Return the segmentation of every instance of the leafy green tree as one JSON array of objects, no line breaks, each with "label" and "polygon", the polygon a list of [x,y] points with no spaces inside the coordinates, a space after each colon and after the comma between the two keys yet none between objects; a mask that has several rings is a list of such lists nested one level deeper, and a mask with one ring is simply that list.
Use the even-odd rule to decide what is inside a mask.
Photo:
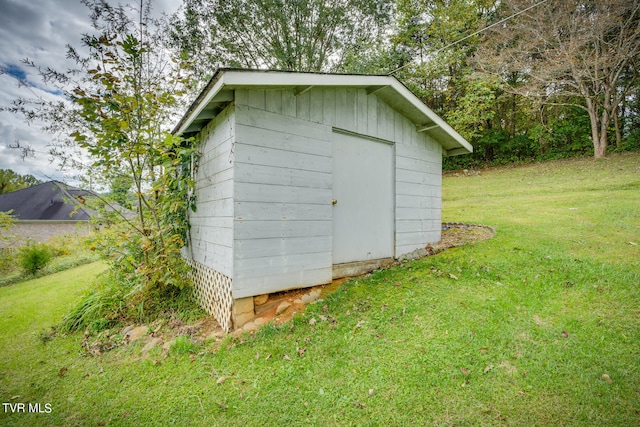
[{"label": "leafy green tree", "polygon": [[170,21],[174,46],[185,56],[199,58],[193,63],[200,74],[210,75],[215,68],[222,66],[303,71],[339,71],[355,56],[366,54],[380,39],[391,17],[392,1],[350,0],[231,0],[227,1],[209,0],[185,0],[182,10]]},{"label": "leafy green tree", "polygon": [[30,187],[41,183],[41,181],[31,175],[22,175],[18,174],[12,170],[8,169],[0,169],[0,194],[2,194]]},{"label": "leafy green tree", "polygon": [[[82,0],[90,10],[94,33],[82,35],[82,51],[68,47],[67,56],[75,61],[77,68],[63,74],[51,69],[39,69],[45,82],[57,86],[69,101],[54,103],[39,99],[17,101],[15,110],[30,118],[39,118],[48,123],[47,129],[59,136],[55,152],[62,164],[81,167],[106,184],[123,190],[123,181],[133,188],[135,217],[124,215],[118,210],[112,210],[113,215],[119,216],[117,231],[106,234],[107,239],[94,244],[113,260],[113,268],[136,284],[132,293],[143,299],[153,294],[171,292],[188,284],[187,268],[180,255],[188,230],[187,210],[194,208],[191,190],[193,186],[189,166],[198,157],[194,144],[171,134],[168,128],[177,109],[181,107],[180,100],[187,83],[182,70],[165,52],[157,23],[151,17],[151,1],[141,0],[135,5],[112,6],[105,0]],[[88,165],[74,163],[77,150],[89,155]]]}]

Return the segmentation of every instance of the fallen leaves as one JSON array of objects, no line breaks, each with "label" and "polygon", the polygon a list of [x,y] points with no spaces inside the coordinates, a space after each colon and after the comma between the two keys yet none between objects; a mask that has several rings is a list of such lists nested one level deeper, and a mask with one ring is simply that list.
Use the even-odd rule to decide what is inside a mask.
[{"label": "fallen leaves", "polygon": [[297,348],[296,350],[297,354],[301,357],[304,357],[305,353],[307,349],[308,348],[304,347],[302,348]]}]

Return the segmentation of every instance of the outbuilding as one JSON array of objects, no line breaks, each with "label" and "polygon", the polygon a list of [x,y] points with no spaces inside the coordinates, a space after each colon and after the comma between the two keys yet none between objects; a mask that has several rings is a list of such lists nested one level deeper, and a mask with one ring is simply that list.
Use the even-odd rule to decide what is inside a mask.
[{"label": "outbuilding", "polygon": [[191,232],[185,255],[193,265],[197,299],[225,330],[240,326],[253,316],[254,297],[281,291],[330,283],[332,279],[362,273],[403,257],[415,255],[416,251],[441,238],[442,157],[472,152],[472,146],[393,76],[355,75],[221,69],[214,76],[174,129],[174,133],[196,138],[201,154],[195,173],[197,210],[190,215]]}]

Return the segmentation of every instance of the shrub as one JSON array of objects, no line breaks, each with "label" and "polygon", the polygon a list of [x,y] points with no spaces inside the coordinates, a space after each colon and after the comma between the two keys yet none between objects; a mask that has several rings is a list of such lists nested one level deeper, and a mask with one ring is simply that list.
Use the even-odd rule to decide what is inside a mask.
[{"label": "shrub", "polygon": [[26,274],[30,274],[32,275],[36,273],[48,264],[51,259],[51,252],[48,246],[41,244],[33,244],[20,248],[18,255],[18,260],[20,266]]},{"label": "shrub", "polygon": [[123,302],[126,294],[131,291],[131,283],[122,277],[110,272],[107,272],[99,276],[96,286],[90,290],[72,310],[64,317],[62,325],[62,330],[66,332],[74,331],[86,328],[90,326],[95,330],[100,330],[111,326],[116,323],[124,314],[126,307]]}]

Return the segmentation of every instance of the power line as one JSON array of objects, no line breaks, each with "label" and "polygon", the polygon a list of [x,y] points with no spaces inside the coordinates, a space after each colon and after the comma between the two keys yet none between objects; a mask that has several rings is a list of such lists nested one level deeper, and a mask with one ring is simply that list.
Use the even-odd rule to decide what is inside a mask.
[{"label": "power line", "polygon": [[[486,27],[462,38],[447,45],[437,50],[432,54],[436,55],[440,53],[440,52],[453,46],[467,39],[477,35],[493,27],[503,23],[512,19],[523,13],[540,5],[547,2],[547,0],[543,0],[539,2],[509,16]],[[400,70],[410,65],[414,61],[412,60],[406,64],[388,73],[387,75],[391,75]]]}]

